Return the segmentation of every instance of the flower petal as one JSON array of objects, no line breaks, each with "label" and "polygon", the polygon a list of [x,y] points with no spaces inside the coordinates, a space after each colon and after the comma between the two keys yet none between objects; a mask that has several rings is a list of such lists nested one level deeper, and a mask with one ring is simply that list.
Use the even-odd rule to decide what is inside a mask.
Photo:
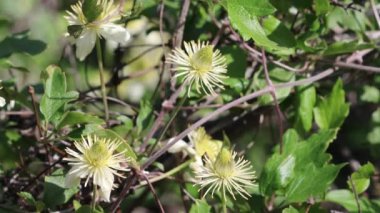
[{"label": "flower petal", "polygon": [[124,44],[125,43],[130,39],[130,33],[123,27],[122,26],[111,23],[106,23],[108,24],[104,24],[100,27],[99,32],[101,36],[108,40],[111,40],[120,43]]},{"label": "flower petal", "polygon": [[0,107],[3,107],[6,103],[4,98],[0,97]]},{"label": "flower petal", "polygon": [[89,30],[85,30],[81,35],[76,41],[76,55],[79,60],[83,61],[91,52],[95,45],[96,41],[96,37],[97,35],[95,31]]},{"label": "flower petal", "polygon": [[65,181],[65,187],[68,188],[74,187],[79,185],[80,183],[80,177],[78,176],[74,173],[70,174],[71,170],[74,170],[72,169],[66,174]]}]

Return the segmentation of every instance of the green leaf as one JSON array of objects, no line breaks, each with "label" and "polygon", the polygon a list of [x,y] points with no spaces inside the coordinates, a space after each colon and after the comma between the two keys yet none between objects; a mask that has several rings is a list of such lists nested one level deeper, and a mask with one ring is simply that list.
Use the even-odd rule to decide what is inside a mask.
[{"label": "green leaf", "polygon": [[269,16],[263,20],[263,27],[266,34],[269,39],[277,43],[279,46],[291,48],[295,46],[296,45],[296,41],[292,32],[279,20],[275,17],[271,15]]},{"label": "green leaf", "polygon": [[[344,189],[340,189],[342,190],[333,190],[327,193],[325,197],[325,201],[332,202],[336,203],[342,206],[349,212],[359,212],[358,209],[357,202],[353,193],[348,190]],[[367,200],[369,199],[363,197],[359,199],[359,204],[363,213],[366,212],[371,213],[380,212],[380,200]]]},{"label": "green leaf", "polygon": [[364,85],[364,89],[363,93],[360,97],[361,100],[366,102],[375,103],[379,103],[380,101],[380,90],[376,87],[372,86]]},{"label": "green leaf", "polygon": [[[255,14],[254,3],[254,1],[242,0],[237,1],[235,0],[228,0],[228,12],[231,23],[233,27],[237,29],[245,40],[253,39],[258,46],[264,47],[269,51],[273,51],[279,54],[286,55],[293,54],[294,50],[284,47],[279,46],[277,43],[269,39],[266,34],[263,28],[260,24],[257,16],[264,14],[268,15],[269,13],[263,13]],[[276,31],[272,29],[271,32]],[[273,9],[269,11],[274,11]]]},{"label": "green leaf", "polygon": [[[269,70],[269,75],[271,79],[274,84],[291,82],[295,80],[295,76],[294,73],[286,71],[281,68],[275,67],[272,70],[270,65],[268,68]],[[262,70],[261,72],[257,72],[254,76],[254,86],[257,90],[265,88],[267,84],[264,73]],[[275,92],[277,100],[280,102],[290,95],[290,91],[291,93],[291,88],[283,88],[279,89],[276,89],[276,92]],[[264,95],[259,97],[259,102],[262,106],[263,105],[273,104],[273,99],[271,95],[270,94],[266,94]]]},{"label": "green leaf", "polygon": [[[323,195],[333,181],[343,165],[339,165],[329,164],[331,156],[325,152],[329,144],[333,141],[336,136],[337,130],[331,130],[321,131],[320,133],[314,134],[305,141],[300,142],[297,134],[295,130],[291,129],[285,133],[283,140],[284,148],[282,155],[277,150],[266,163],[262,174],[259,181],[260,191],[264,194],[269,196],[275,192],[278,194],[283,195],[288,202],[301,202],[306,201],[309,197]],[[319,184],[314,184],[317,179]]]},{"label": "green leaf", "polygon": [[54,172],[53,172],[51,176],[46,176],[45,179],[44,187],[43,200],[46,205],[47,206],[51,208],[65,203],[69,201],[71,197],[77,193],[79,191],[77,187],[67,188],[65,188],[65,177],[62,169],[59,169]]},{"label": "green leaf", "polygon": [[289,206],[289,207],[283,210],[282,213],[299,213],[299,211],[292,206]]},{"label": "green leaf", "polygon": [[380,126],[376,126],[378,127],[374,127],[371,131],[372,132],[369,132],[367,136],[367,140],[372,144],[380,144]]},{"label": "green leaf", "polygon": [[140,104],[140,110],[136,120],[137,134],[140,135],[144,130],[148,129],[149,125],[152,123],[153,119],[153,110],[150,102],[146,100],[142,100]]},{"label": "green leaf", "polygon": [[349,105],[345,101],[345,93],[343,89],[343,84],[341,80],[338,80],[335,84],[332,91],[327,97],[328,98],[323,98],[319,100],[316,108],[314,108],[314,114],[316,122],[321,129],[328,129],[339,128],[342,124],[349,112]]},{"label": "green leaf", "polygon": [[358,43],[358,41],[353,41],[349,42],[343,41],[338,41],[340,42],[336,42],[328,46],[328,47],[323,53],[325,56],[342,54],[351,53],[355,51],[356,51],[367,49],[371,49],[376,47],[372,44],[366,43]]},{"label": "green leaf", "polygon": [[97,3],[100,1],[96,0],[85,0],[82,5],[82,10],[84,15],[87,19],[87,23],[90,23],[94,21],[99,17],[103,10],[102,5]]},{"label": "green leaf", "polygon": [[21,191],[23,192],[18,192],[17,195],[26,201],[28,205],[34,206],[36,202],[36,201],[32,195],[28,192]]},{"label": "green leaf", "polygon": [[253,16],[264,16],[269,15],[275,12],[276,8],[272,6],[270,2],[267,0],[228,0],[228,9],[235,7],[237,7],[246,11]]},{"label": "green leaf", "polygon": [[[357,194],[360,194],[367,190],[368,186],[369,188],[370,180],[371,176],[373,176],[375,172],[375,169],[373,165],[369,162],[361,167],[351,175],[351,179],[354,186],[355,190]],[[350,189],[353,189],[350,179],[347,182],[350,187]]]},{"label": "green leaf", "polygon": [[37,40],[29,39],[27,35],[27,32],[25,32],[21,33],[15,34],[10,37],[6,37],[4,40],[0,41],[0,58],[1,58],[7,57],[14,53],[26,53],[28,54],[35,55],[40,53],[46,49],[46,45],[44,42]]},{"label": "green leaf", "polygon": [[380,124],[380,108],[379,108],[374,112],[373,112],[371,117],[373,122],[379,124]]},{"label": "green leaf", "polygon": [[63,114],[63,109],[66,104],[70,101],[77,99],[79,95],[78,92],[74,91],[67,92],[66,78],[65,73],[61,71],[59,67],[52,65],[51,64],[42,75],[42,78],[45,79],[45,90],[44,94],[41,99],[40,110],[44,116],[44,117],[47,122],[51,121],[58,122]]},{"label": "green leaf", "polygon": [[120,136],[115,132],[111,130],[107,129],[101,129],[103,130],[98,130],[92,133],[100,137],[102,137],[113,140],[117,140],[123,142],[118,148],[117,150],[121,152],[125,152],[125,154],[126,156],[131,158],[132,161],[133,159],[133,163],[138,163],[134,161],[138,160],[137,159],[137,157],[135,153],[128,143]]},{"label": "green leaf", "polygon": [[330,7],[330,1],[328,0],[315,0],[314,3],[314,8],[316,12],[317,15],[323,15],[327,13],[328,11],[329,13]]},{"label": "green leaf", "polygon": [[28,192],[18,192],[17,195],[24,199],[27,203],[27,204],[35,207],[36,211],[36,212],[40,212],[45,208],[45,204],[44,203],[40,201],[36,201],[32,195]]},{"label": "green leaf", "polygon": [[67,125],[71,126],[79,124],[85,124],[89,123],[96,124],[104,124],[104,120],[100,119],[99,117],[87,114],[80,112],[71,111],[64,114],[62,119],[59,123],[58,122],[57,129],[61,129],[63,127]]},{"label": "green leaf", "polygon": [[233,46],[226,46],[221,48],[220,50],[226,59],[228,74],[230,78],[224,79],[227,80],[231,78],[244,78],[245,76],[245,72],[247,67],[247,63],[246,62],[247,56],[246,52],[242,50],[242,49],[235,45]]},{"label": "green leaf", "polygon": [[209,213],[211,210],[211,208],[205,200],[201,200],[197,199],[196,201],[195,199],[195,204],[192,205],[190,211],[190,213]]},{"label": "green leaf", "polygon": [[306,86],[301,86],[296,88],[296,92],[297,92],[296,96],[298,104],[297,103],[296,126],[302,128],[303,131],[307,132],[312,128],[313,114],[313,109],[315,105],[316,101],[316,90],[314,86],[310,85]]}]

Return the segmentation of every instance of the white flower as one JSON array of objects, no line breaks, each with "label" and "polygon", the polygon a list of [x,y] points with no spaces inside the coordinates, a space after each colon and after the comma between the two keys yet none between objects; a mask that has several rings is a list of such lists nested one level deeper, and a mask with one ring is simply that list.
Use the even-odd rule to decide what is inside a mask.
[{"label": "white flower", "polygon": [[208,157],[205,157],[205,164],[200,166],[194,171],[198,180],[196,184],[201,186],[201,189],[207,187],[208,187],[204,195],[205,197],[210,191],[211,193],[212,197],[215,191],[221,191],[225,198],[226,194],[226,190],[235,200],[235,194],[236,192],[244,198],[246,199],[251,195],[247,192],[246,188],[254,185],[255,172],[253,171],[249,161],[245,160],[241,157],[235,160],[236,156],[236,152],[231,153],[231,151],[226,148],[222,148],[222,149],[215,161],[211,161]]},{"label": "white flower", "polygon": [[[0,96],[0,107],[1,107],[5,106],[6,102],[4,98]],[[0,80],[0,84],[1,82],[3,80]],[[0,88],[1,89],[2,89],[1,85]]]},{"label": "white flower", "polygon": [[[65,16],[69,24],[69,33],[76,38],[76,55],[80,60],[84,60],[91,52],[95,45],[97,37],[100,36],[108,40],[114,41],[122,44],[126,42],[130,39],[130,33],[121,25],[113,23],[121,18],[120,8],[113,5],[113,0],[86,0],[83,4],[80,0],[77,4],[71,6],[73,12],[67,11],[68,16]],[[95,2],[96,4],[90,5]]]},{"label": "white flower", "polygon": [[124,157],[124,153],[114,153],[121,143],[120,142],[94,136],[88,136],[86,140],[83,136],[82,141],[73,143],[79,152],[73,150],[69,148],[66,148],[66,152],[72,157],[64,158],[72,167],[66,176],[65,183],[66,187],[70,188],[79,184],[81,178],[86,178],[85,184],[86,186],[91,177],[94,187],[99,185],[100,191],[100,199],[109,202],[110,200],[110,195],[114,181],[114,174],[120,177],[124,177],[116,172],[119,171],[130,171],[120,164],[128,163],[128,159]]},{"label": "white flower", "polygon": [[227,66],[225,57],[221,55],[220,50],[213,50],[213,46],[208,44],[207,42],[202,42],[198,41],[198,43],[191,41],[190,43],[184,42],[185,51],[177,47],[168,58],[168,62],[177,66],[173,68],[177,73],[174,77],[183,77],[185,82],[189,82],[188,94],[189,94],[193,83],[198,93],[200,93],[200,87],[207,94],[215,94],[214,87],[217,87],[224,90],[224,84],[223,79],[227,78],[225,74],[227,71]]}]

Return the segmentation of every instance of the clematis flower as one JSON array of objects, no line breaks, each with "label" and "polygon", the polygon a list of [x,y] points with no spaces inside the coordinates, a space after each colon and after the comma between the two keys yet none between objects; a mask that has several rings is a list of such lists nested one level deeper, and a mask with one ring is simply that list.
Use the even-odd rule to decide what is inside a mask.
[{"label": "clematis flower", "polygon": [[75,38],[76,50],[76,55],[82,62],[91,52],[95,45],[97,37],[102,37],[106,39],[120,43],[126,43],[130,38],[130,34],[122,25],[116,24],[113,22],[120,20],[121,16],[120,8],[114,5],[112,0],[85,0],[83,3],[79,1],[79,2],[71,7],[72,11],[67,11],[68,16],[65,16],[69,24],[68,29],[69,34]]},{"label": "clematis flower", "polygon": [[245,188],[249,187],[254,186],[255,172],[253,171],[249,161],[245,160],[241,157],[236,160],[236,152],[231,152],[228,148],[222,148],[215,161],[210,160],[206,155],[205,160],[205,165],[198,165],[198,169],[194,170],[196,174],[196,178],[199,181],[195,184],[201,186],[201,188],[208,188],[203,196],[206,196],[210,191],[212,196],[217,191],[221,191],[226,198],[226,190],[235,200],[235,193],[237,193],[241,196],[246,199],[251,196],[250,195]]},{"label": "clematis flower", "polygon": [[179,48],[175,48],[172,53],[168,58],[168,63],[175,64],[174,71],[178,73],[174,77],[183,77],[184,81],[189,82],[188,95],[189,95],[192,85],[195,85],[196,91],[201,94],[200,88],[208,95],[211,94],[215,94],[214,86],[224,90],[224,84],[223,80],[227,78],[225,74],[227,70],[226,58],[221,54],[219,50],[214,50],[214,47],[206,42],[197,41],[199,42],[190,41],[190,43],[184,42],[185,51]]},{"label": "clematis flower", "polygon": [[114,181],[114,175],[121,177],[125,177],[120,174],[116,171],[130,171],[121,164],[127,164],[130,159],[125,158],[123,153],[115,153],[116,150],[121,143],[120,142],[94,136],[89,136],[86,138],[82,137],[82,141],[78,141],[74,143],[75,147],[79,151],[75,151],[69,148],[66,148],[66,152],[71,156],[64,159],[72,166],[65,178],[65,185],[69,188],[77,185],[80,183],[80,179],[86,178],[85,185],[86,186],[91,178],[94,185],[100,187],[100,199],[107,202],[110,202],[110,196]]}]

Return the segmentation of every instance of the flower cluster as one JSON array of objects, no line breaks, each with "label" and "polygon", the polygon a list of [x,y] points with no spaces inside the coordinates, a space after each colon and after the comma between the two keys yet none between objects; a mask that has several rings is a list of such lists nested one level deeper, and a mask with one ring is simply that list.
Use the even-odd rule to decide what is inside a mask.
[{"label": "flower cluster", "polygon": [[191,167],[195,173],[196,185],[200,185],[201,189],[208,188],[203,196],[206,196],[210,191],[212,196],[217,191],[221,191],[225,197],[227,191],[236,200],[235,193],[236,192],[245,199],[250,196],[246,189],[246,188],[254,186],[255,173],[252,168],[250,162],[241,157],[237,157],[237,153],[224,146],[222,141],[214,140],[205,132],[204,128],[200,128],[197,130],[189,133],[190,145],[183,141],[177,142],[174,146],[170,148],[169,152],[173,153],[183,151],[195,158],[195,162],[191,164]]},{"label": "flower cluster", "polygon": [[113,22],[120,20],[121,16],[120,8],[114,5],[113,0],[87,0],[83,2],[79,2],[71,7],[72,11],[67,11],[68,16],[65,16],[69,24],[68,29],[69,34],[75,38],[76,50],[76,55],[80,60],[84,60],[91,52],[95,45],[97,37],[102,37],[106,39],[120,43],[126,43],[130,38],[130,34],[122,25],[116,24]]},{"label": "flower cluster", "polygon": [[85,185],[87,185],[91,177],[94,187],[99,185],[100,191],[100,199],[107,202],[110,202],[110,195],[114,181],[114,175],[121,177],[125,177],[120,174],[116,171],[130,171],[122,164],[127,164],[130,159],[125,158],[123,152],[115,153],[121,142],[93,136],[88,136],[88,137],[74,143],[75,146],[78,152],[66,147],[66,151],[71,157],[63,159],[70,162],[69,163],[72,167],[68,173],[65,180],[65,185],[69,188],[78,185],[81,178],[86,178]]},{"label": "flower cluster", "polygon": [[184,42],[185,51],[179,48],[174,49],[172,53],[168,58],[168,63],[175,65],[174,71],[178,73],[174,77],[183,77],[185,82],[189,83],[188,92],[188,96],[191,90],[193,84],[199,94],[201,88],[205,94],[215,94],[214,86],[224,90],[224,81],[222,81],[228,77],[224,74],[228,71],[227,70],[226,58],[221,54],[219,50],[214,50],[214,47],[206,42],[197,42],[191,41],[190,43]]}]

